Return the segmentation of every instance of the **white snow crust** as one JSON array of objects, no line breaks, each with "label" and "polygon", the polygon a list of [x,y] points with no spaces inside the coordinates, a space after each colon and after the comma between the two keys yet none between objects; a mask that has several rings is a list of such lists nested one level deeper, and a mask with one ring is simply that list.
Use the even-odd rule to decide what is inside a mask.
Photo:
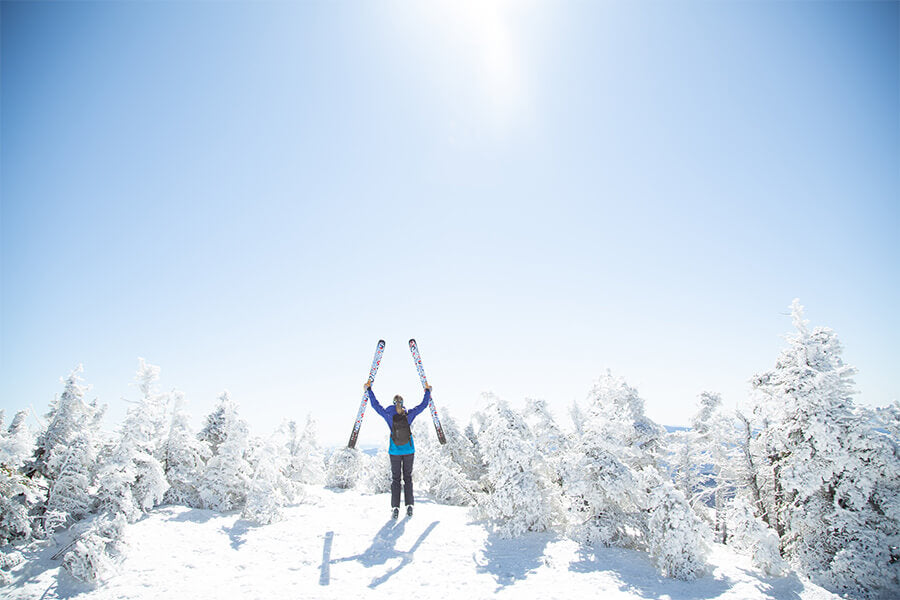
[{"label": "white snow crust", "polygon": [[474,522],[467,508],[439,504],[418,497],[413,519],[389,520],[389,496],[310,486],[304,503],[283,508],[284,521],[258,527],[241,517],[239,511],[226,513],[175,506],[159,507],[125,529],[128,551],[115,576],[97,588],[84,587],[60,569],[60,561],[50,559],[59,546],[53,543],[29,552],[21,564],[11,570],[10,584],[0,588],[0,596],[11,600],[69,598],[82,600],[179,598],[220,600],[234,598],[275,600],[419,597],[430,600],[470,598],[571,598],[703,600],[709,599],[758,600],[830,600],[839,598],[793,573],[785,577],[767,577],[751,567],[750,560],[717,543],[712,545],[710,573],[690,582],[663,577],[645,552],[601,547],[590,549],[552,533],[527,533],[510,540],[491,534],[484,523]]}]

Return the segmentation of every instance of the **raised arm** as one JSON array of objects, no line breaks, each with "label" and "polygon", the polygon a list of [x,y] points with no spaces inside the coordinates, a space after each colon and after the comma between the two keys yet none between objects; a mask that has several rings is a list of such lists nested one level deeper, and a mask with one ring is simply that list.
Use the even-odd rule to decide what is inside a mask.
[{"label": "raised arm", "polygon": [[370,386],[367,381],[367,385],[365,387],[371,404],[374,410],[381,416],[387,420],[387,415],[385,409],[380,405],[375,396]]},{"label": "raised arm", "polygon": [[416,416],[423,411],[430,401],[431,399],[431,387],[429,384],[426,388],[424,396],[422,402],[418,405],[408,411],[408,419],[410,424]]}]

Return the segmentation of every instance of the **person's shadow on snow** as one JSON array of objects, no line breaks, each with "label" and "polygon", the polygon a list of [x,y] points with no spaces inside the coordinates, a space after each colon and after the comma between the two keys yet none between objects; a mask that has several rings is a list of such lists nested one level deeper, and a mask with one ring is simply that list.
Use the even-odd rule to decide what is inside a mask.
[{"label": "person's shadow on snow", "polygon": [[374,589],[385,582],[398,572],[411,563],[415,552],[440,521],[430,523],[407,552],[396,549],[397,542],[404,532],[408,519],[396,521],[392,519],[387,522],[375,535],[369,547],[361,554],[342,558],[330,559],[333,532],[328,532],[325,537],[325,545],[323,549],[323,562],[321,570],[320,585],[328,585],[330,581],[330,564],[351,561],[359,561],[364,567],[371,567],[383,564],[393,558],[401,558],[400,564],[370,582],[369,587]]}]

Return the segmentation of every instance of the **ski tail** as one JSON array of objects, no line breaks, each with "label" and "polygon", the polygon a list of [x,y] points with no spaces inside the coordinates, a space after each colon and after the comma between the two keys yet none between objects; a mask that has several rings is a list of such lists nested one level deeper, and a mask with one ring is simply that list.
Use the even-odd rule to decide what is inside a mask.
[{"label": "ski tail", "polygon": [[[424,371],[420,354],[415,339],[410,339],[409,344],[410,350],[423,387],[424,389],[428,383]],[[445,444],[446,440],[444,432],[438,417],[438,415],[432,398],[429,402],[429,407],[438,438],[440,444]]]},{"label": "ski tail", "polygon": [[[364,393],[348,444],[348,448],[354,448],[356,443],[361,425],[368,402],[368,394]],[[384,352],[385,344],[385,340],[379,340],[376,349],[368,378],[368,383],[373,383],[379,367]]]}]

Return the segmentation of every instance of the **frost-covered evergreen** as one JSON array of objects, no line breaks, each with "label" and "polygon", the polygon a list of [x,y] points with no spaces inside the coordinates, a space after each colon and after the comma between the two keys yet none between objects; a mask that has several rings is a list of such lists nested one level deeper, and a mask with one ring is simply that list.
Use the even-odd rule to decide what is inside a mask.
[{"label": "frost-covered evergreen", "polygon": [[900,401],[895,400],[892,404],[876,409],[872,415],[874,422],[874,426],[883,429],[895,442],[900,443]]},{"label": "frost-covered evergreen", "polygon": [[412,427],[416,442],[415,490],[426,492],[435,500],[442,503],[457,505],[471,505],[474,500],[475,480],[479,475],[476,469],[476,461],[471,440],[461,432],[456,422],[445,408],[441,420],[447,444],[441,445],[437,440],[431,420],[422,419],[415,420]]},{"label": "frost-covered evergreen", "polygon": [[601,435],[611,447],[616,449],[617,456],[630,468],[658,467],[665,451],[665,429],[647,417],[644,412],[644,401],[640,397],[636,389],[631,387],[621,378],[614,377],[608,370],[605,375],[598,379],[589,395],[590,399],[584,429],[584,435]]},{"label": "frost-covered evergreen", "polygon": [[220,397],[221,427],[217,451],[208,462],[201,478],[199,489],[201,500],[205,508],[222,511],[234,510],[244,506],[252,472],[251,466],[246,458],[249,442],[249,432],[246,422],[239,417],[236,406],[226,392]]},{"label": "frost-covered evergreen", "polygon": [[695,490],[701,486],[697,476],[697,469],[694,460],[695,451],[693,447],[693,437],[689,430],[676,430],[668,434],[668,446],[670,450],[670,469],[673,481],[678,489],[689,499],[693,496]]},{"label": "frost-covered evergreen", "polygon": [[694,579],[705,571],[705,556],[708,549],[705,529],[681,492],[675,489],[661,460],[664,450],[664,429],[645,416],[642,400],[634,389],[608,372],[595,383],[589,397],[589,405],[581,423],[576,423],[576,429],[581,432],[563,474],[563,488],[570,503],[570,525],[572,534],[584,543],[622,546],[647,550],[663,574],[683,579]]},{"label": "frost-covered evergreen", "polygon": [[168,395],[159,392],[156,387],[160,369],[141,360],[136,379],[142,398],[129,408],[116,445],[104,458],[98,476],[97,502],[99,509],[114,514],[121,513],[129,523],[162,502],[165,493],[169,487],[162,464],[159,459],[163,448]]},{"label": "frost-covered evergreen", "polygon": [[21,552],[14,550],[9,551],[4,549],[5,550],[0,550],[0,585],[8,585],[12,583],[12,578],[9,573],[9,570],[17,566],[23,562],[24,558]]},{"label": "frost-covered evergreen", "polygon": [[[374,456],[370,456],[363,453],[359,454],[360,464],[360,469],[359,480],[356,487],[361,490],[373,494],[378,494],[390,492],[391,484],[391,465],[388,453],[385,448],[381,448]],[[416,462],[419,460],[419,452],[417,447]],[[418,477],[415,482],[418,484]]]},{"label": "frost-covered evergreen", "polygon": [[226,390],[219,398],[216,408],[206,418],[205,425],[198,435],[199,439],[205,441],[209,446],[212,453],[216,455],[220,444],[224,441],[226,436],[227,420],[226,412],[232,403]]},{"label": "frost-covered evergreen", "polygon": [[[639,478],[635,468],[648,463],[631,447],[643,443],[654,449],[659,444],[645,433],[663,434],[652,427],[634,428],[626,416],[635,412],[628,404],[639,400],[635,391],[608,373],[596,383],[589,396],[589,403],[586,411],[574,404],[571,411],[576,429],[580,433],[567,461],[563,473],[563,488],[570,505],[570,533],[582,543],[634,547],[640,547],[639,532],[643,530],[643,519],[641,511],[645,501],[640,492]],[[633,441],[634,433],[641,433]]]},{"label": "frost-covered evergreen", "polygon": [[65,386],[62,395],[54,400],[46,417],[46,427],[38,435],[32,459],[25,467],[25,472],[31,477],[33,484],[46,490],[45,498],[33,507],[33,533],[38,536],[44,536],[84,516],[91,510],[94,490],[93,481],[96,471],[95,459],[99,445],[99,428],[104,409],[84,401],[84,396],[89,387],[82,383],[81,374],[83,370],[80,364],[64,381]]},{"label": "frost-covered evergreen", "polygon": [[341,447],[334,450],[327,460],[325,486],[330,487],[344,489],[350,489],[356,486],[362,473],[362,464],[363,458],[357,448]]},{"label": "frost-covered evergreen", "polygon": [[34,498],[34,494],[31,484],[31,480],[23,476],[18,469],[0,463],[0,546],[18,538],[28,538],[31,534],[31,522],[29,518],[29,505]]},{"label": "frost-covered evergreen", "polygon": [[286,441],[289,459],[286,469],[287,477],[298,484],[314,484],[321,485],[325,479],[325,463],[324,454],[317,441],[317,426],[315,421],[311,416],[307,416],[306,424],[302,432],[298,432],[297,422],[291,421],[286,425]]},{"label": "frost-covered evergreen", "polygon": [[727,499],[733,495],[737,476],[735,470],[737,445],[735,421],[723,412],[720,394],[704,392],[700,395],[698,409],[691,421],[691,429],[683,434],[686,438],[686,456],[681,457],[683,462],[679,470],[679,486],[691,503],[692,508],[707,521],[715,533],[717,541],[724,542],[727,536],[727,525],[725,515]]},{"label": "frost-covered evergreen", "polygon": [[73,441],[64,455],[54,454],[54,461],[59,460],[58,476],[51,482],[42,523],[45,532],[49,534],[63,527],[69,526],[86,516],[93,510],[94,499],[93,478],[95,470],[96,451],[89,435],[81,435]]},{"label": "frost-covered evergreen", "polygon": [[125,516],[121,513],[113,515],[104,513],[86,520],[72,529],[75,541],[71,549],[63,555],[62,566],[72,577],[84,583],[94,585],[101,583],[110,576],[114,574],[117,561],[121,559],[126,548],[122,538],[126,523]]},{"label": "frost-covered evergreen", "polygon": [[202,507],[199,489],[199,485],[206,463],[212,455],[207,443],[194,435],[190,427],[183,394],[175,391],[171,421],[168,436],[162,447],[163,467],[169,488],[165,493],[163,500],[167,503],[196,507]]},{"label": "frost-covered evergreen", "polygon": [[64,381],[65,386],[62,395],[52,401],[49,412],[45,415],[46,426],[37,437],[32,460],[25,467],[26,474],[33,477],[37,474],[50,481],[55,480],[63,463],[61,455],[65,454],[76,438],[88,432],[97,433],[105,407],[101,408],[94,403],[89,404],[83,399],[90,386],[83,385],[82,373],[84,368],[79,364]]},{"label": "frost-covered evergreen", "polygon": [[31,533],[31,526],[28,514],[30,506],[36,501],[36,490],[32,480],[22,474],[21,469],[32,452],[33,439],[25,423],[27,411],[18,411],[7,432],[0,430],[0,546],[16,538],[28,538]]},{"label": "frost-covered evergreen", "polygon": [[642,501],[634,471],[617,458],[600,436],[586,432],[573,449],[563,471],[563,489],[569,504],[569,533],[575,539],[588,546],[597,545],[629,547],[636,547],[635,537],[641,529],[642,519],[641,511]]},{"label": "frost-covered evergreen", "polygon": [[791,307],[796,334],[788,337],[788,347],[781,353],[774,368],[753,378],[755,430],[751,447],[760,484],[762,508],[780,536],[782,553],[794,566],[824,586],[841,593],[868,595],[900,590],[900,509],[900,453],[895,439],[872,430],[871,423],[852,405],[854,368],[843,364],[841,344],[833,331],[821,326],[809,331],[798,300]]},{"label": "frost-covered evergreen", "polygon": [[524,415],[527,423],[533,433],[536,446],[546,462],[551,472],[551,478],[556,485],[562,486],[562,479],[563,463],[572,447],[572,438],[563,431],[553,416],[546,401],[539,399],[527,399]]},{"label": "frost-covered evergreen", "polygon": [[534,437],[521,415],[507,405],[505,401],[491,394],[484,394],[485,407],[479,420],[480,426],[476,431],[484,464],[484,473],[481,484],[487,491],[479,500],[475,508],[476,515],[490,520],[499,534],[506,537],[515,537],[527,531],[543,531],[549,529],[562,514],[561,490],[552,480],[553,475],[535,444]]},{"label": "frost-covered evergreen", "polygon": [[242,511],[242,516],[250,521],[259,525],[265,525],[279,520],[283,517],[282,509],[286,504],[295,501],[301,489],[299,485],[287,477],[286,473],[290,458],[283,437],[283,433],[280,429],[270,439],[263,443],[258,451],[253,474],[249,482],[246,501]]},{"label": "frost-covered evergreen", "polygon": [[647,495],[647,502],[645,510],[648,516],[645,530],[648,552],[663,575],[684,580],[693,580],[707,573],[709,569],[705,559],[707,548],[705,543],[707,535],[705,526],[699,518],[694,514],[684,496],[669,479],[661,477],[659,471],[645,467],[641,472],[643,487]]},{"label": "frost-covered evergreen", "polygon": [[32,452],[35,440],[28,428],[26,422],[28,410],[20,410],[16,415],[6,431],[0,430],[0,463],[14,468],[23,467]]},{"label": "frost-covered evergreen", "polygon": [[775,531],[760,519],[756,514],[752,505],[745,496],[738,496],[729,503],[727,512],[728,530],[727,543],[737,550],[750,556],[754,566],[768,576],[779,576],[785,572],[787,565],[781,556],[779,548],[779,539]]}]

